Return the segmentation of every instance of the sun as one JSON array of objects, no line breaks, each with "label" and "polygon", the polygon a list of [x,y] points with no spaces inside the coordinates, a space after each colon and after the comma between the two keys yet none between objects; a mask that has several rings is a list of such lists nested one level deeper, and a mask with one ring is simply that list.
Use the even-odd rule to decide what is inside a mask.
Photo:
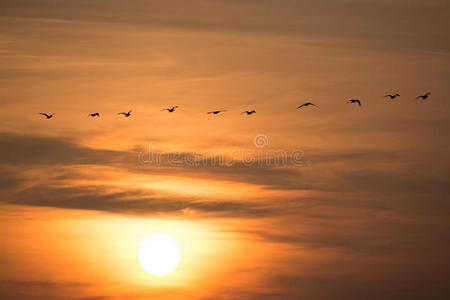
[{"label": "sun", "polygon": [[138,259],[142,267],[150,274],[156,276],[164,276],[169,274],[176,269],[180,261],[180,249],[176,241],[169,236],[164,234],[155,234],[144,240],[139,249]]}]

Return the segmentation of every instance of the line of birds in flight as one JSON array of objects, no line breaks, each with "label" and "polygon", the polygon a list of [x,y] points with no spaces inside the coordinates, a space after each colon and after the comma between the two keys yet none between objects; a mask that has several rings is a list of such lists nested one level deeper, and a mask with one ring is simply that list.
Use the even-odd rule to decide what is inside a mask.
[{"label": "line of birds in flight", "polygon": [[[303,107],[312,106],[319,107],[311,102],[306,102],[297,107],[298,110]],[[419,99],[426,100],[432,93],[428,92],[415,98],[415,99]],[[180,106],[172,106],[174,107],[162,109],[161,111],[166,111],[166,110],[170,113],[174,112]],[[361,100],[357,99],[350,99],[347,103],[357,104],[357,105],[361,106]],[[383,96],[393,100],[401,95],[397,93],[395,94],[390,94]],[[132,109],[127,112],[121,112],[117,114],[122,115],[125,117],[131,117]],[[218,110],[214,111],[210,111],[206,114],[212,114],[216,115],[222,112],[226,112],[228,110]],[[50,120],[55,114],[55,113],[50,114],[44,113],[38,113]],[[257,112],[254,110],[247,110],[240,113],[250,115]],[[93,113],[89,113],[87,117],[100,117],[100,114],[97,112]]]}]

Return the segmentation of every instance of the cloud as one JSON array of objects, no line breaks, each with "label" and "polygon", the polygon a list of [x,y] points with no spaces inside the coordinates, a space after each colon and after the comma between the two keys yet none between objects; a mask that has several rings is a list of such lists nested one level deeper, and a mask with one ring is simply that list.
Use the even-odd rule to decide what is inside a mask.
[{"label": "cloud", "polygon": [[[344,1],[312,1],[308,0],[298,1],[287,0],[277,2],[269,1],[188,1],[173,0],[165,2],[155,1],[129,1],[125,4],[121,1],[67,1],[63,3],[47,0],[42,0],[31,3],[21,0],[4,0],[1,5],[2,17],[13,17],[12,23],[23,22],[25,18],[48,23],[53,22],[95,23],[143,26],[150,27],[176,28],[186,30],[246,32],[258,32],[308,37],[312,39],[325,40],[324,38],[341,39],[351,43],[369,47],[382,44],[385,51],[396,48],[409,49],[435,49],[450,50],[445,29],[448,22],[445,12],[449,5],[444,1]],[[416,40],[421,40],[420,45]]]},{"label": "cloud", "polygon": [[[288,299],[314,299],[318,300],[335,299],[365,299],[369,300],[386,299],[390,300],[405,299],[446,299],[450,292],[439,276],[444,276],[448,273],[444,270],[445,266],[437,266],[435,271],[438,275],[433,275],[431,268],[415,262],[400,262],[394,265],[378,264],[369,259],[360,262],[336,261],[320,264],[320,270],[309,268],[308,262],[300,263],[290,267],[297,267],[297,271],[287,266],[282,269],[257,269],[251,271],[264,274],[262,282],[251,286],[226,286],[210,297],[205,297],[200,299],[249,299],[254,300],[258,299],[265,300]],[[416,274],[418,270],[431,275],[430,279]]]},{"label": "cloud", "polygon": [[[395,153],[371,150],[339,151],[312,151],[313,165],[301,167],[291,166],[278,167],[274,166],[247,165],[240,161],[230,165],[190,165],[174,166],[164,160],[172,154],[164,153],[161,165],[141,165],[138,161],[138,150],[118,151],[85,147],[69,140],[56,138],[9,134],[3,133],[0,138],[0,184],[9,190],[4,202],[16,204],[105,211],[117,213],[151,214],[160,213],[181,213],[189,210],[207,214],[230,216],[260,217],[296,213],[308,214],[313,212],[320,216],[314,208],[321,207],[340,209],[377,210],[395,211],[413,214],[446,215],[450,208],[447,199],[450,184],[445,164],[432,163],[428,160],[414,160],[405,154],[401,156]],[[275,190],[295,192],[307,191],[319,193],[312,197],[279,196],[272,198],[261,195],[258,205],[250,201],[231,199],[224,201],[205,200],[194,198],[186,198],[145,190],[132,190],[110,186],[98,182],[103,180],[97,172],[94,177],[76,173],[76,166],[83,166],[83,171],[90,167],[106,167],[143,176],[164,176],[233,182],[258,186],[267,192]],[[80,180],[88,182],[83,186],[72,183]]]},{"label": "cloud", "polygon": [[19,135],[7,133],[0,133],[1,144],[0,155],[0,164],[27,165],[27,166],[40,165],[60,165],[83,164],[94,164],[99,165],[108,164],[112,164],[116,162],[123,161],[125,157],[130,154],[117,151],[92,149],[77,145],[75,142],[69,140],[51,137],[35,136]]},{"label": "cloud", "polygon": [[0,166],[0,189],[3,191],[15,188],[22,182],[25,180],[21,177],[19,172],[18,172],[13,168],[3,167],[5,166]]},{"label": "cloud", "polygon": [[[107,166],[122,168],[130,171],[148,174],[159,174],[209,178],[213,175],[214,179],[249,183],[260,185],[266,185],[271,188],[298,189],[319,188],[314,185],[309,186],[302,184],[299,179],[301,175],[298,168],[262,166],[255,163],[250,166],[238,161],[229,166],[221,165],[200,164],[199,166],[170,164],[168,159],[173,153],[162,153],[161,158],[162,163],[158,165],[141,165],[138,160],[138,151],[116,151],[101,149],[93,149],[81,146],[70,140],[50,137],[19,135],[4,133],[0,133],[0,164],[25,168],[30,168],[40,166],[88,165]],[[178,156],[185,157],[191,153],[174,153]]]},{"label": "cloud", "polygon": [[63,282],[57,281],[35,280],[30,281],[22,280],[0,280],[0,298],[3,299],[26,300],[57,300],[63,298],[69,300],[98,300],[107,299],[110,297],[96,297],[82,296],[84,288],[91,286],[89,284],[80,282]]},{"label": "cloud", "polygon": [[194,212],[225,217],[247,217],[247,218],[268,216],[283,213],[283,208],[275,206],[271,206],[263,203],[254,203],[242,201],[223,201],[176,197],[168,195],[154,194],[153,195],[149,192],[135,191],[111,192],[109,188],[97,186],[81,187],[63,187],[35,186],[24,190],[2,202],[9,204],[72,209],[94,210],[125,214],[137,214],[144,215],[165,213],[166,214],[174,214],[188,212]]}]

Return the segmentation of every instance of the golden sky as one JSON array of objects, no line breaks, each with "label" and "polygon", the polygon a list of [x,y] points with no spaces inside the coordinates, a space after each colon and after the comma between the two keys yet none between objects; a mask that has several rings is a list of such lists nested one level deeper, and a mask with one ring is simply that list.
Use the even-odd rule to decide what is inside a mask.
[{"label": "golden sky", "polygon": [[[0,7],[0,293],[1,299],[330,299],[447,299],[450,295],[448,284],[450,261],[449,143],[450,7],[448,1],[432,0],[285,0],[131,1],[107,0],[1,0]],[[181,263],[173,273],[162,278],[149,275],[140,266],[136,255],[141,242],[155,232],[172,236],[181,248]],[[286,153],[287,164],[277,165],[275,154]],[[345,103],[352,98],[361,99],[362,107]],[[300,104],[309,101],[319,106],[296,109]],[[382,96],[398,92],[401,96],[393,101]],[[51,120],[44,119],[39,112],[56,113]],[[426,92],[432,92],[427,100],[414,99]],[[133,110],[129,119],[116,113]],[[257,113],[249,116],[240,113],[254,108]],[[218,115],[205,114],[213,110],[228,110]],[[100,118],[87,118],[92,112],[100,112]],[[178,105],[174,113],[160,110]],[[161,162],[148,161],[152,152]]]}]

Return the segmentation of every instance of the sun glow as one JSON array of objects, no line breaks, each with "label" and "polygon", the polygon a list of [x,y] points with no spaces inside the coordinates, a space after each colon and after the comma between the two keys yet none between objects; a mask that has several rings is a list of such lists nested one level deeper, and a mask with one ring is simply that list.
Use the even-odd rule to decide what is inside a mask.
[{"label": "sun glow", "polygon": [[139,249],[138,259],[141,265],[149,274],[156,276],[164,276],[170,274],[178,265],[180,261],[180,249],[175,240],[168,236],[163,234],[155,234],[144,240]]}]

